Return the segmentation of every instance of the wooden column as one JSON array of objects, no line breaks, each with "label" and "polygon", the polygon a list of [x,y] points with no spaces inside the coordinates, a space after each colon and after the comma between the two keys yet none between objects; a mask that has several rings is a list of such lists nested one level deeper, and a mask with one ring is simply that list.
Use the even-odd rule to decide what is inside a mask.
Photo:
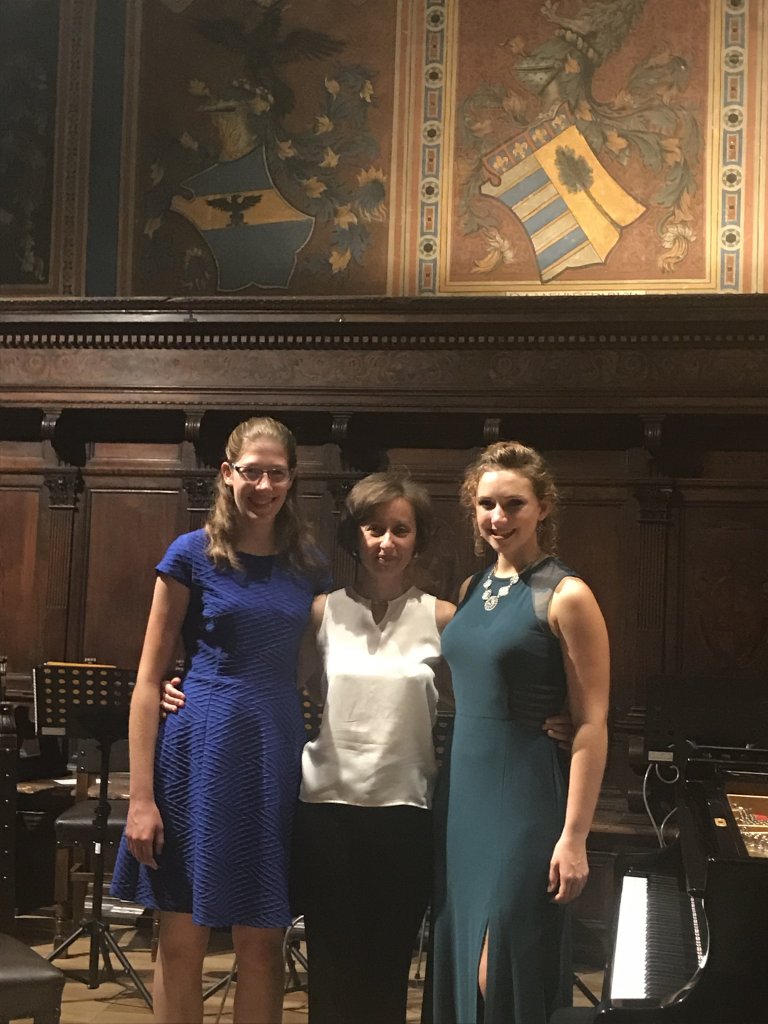
[{"label": "wooden column", "polygon": [[60,432],[60,413],[49,411],[44,414],[40,429],[41,439],[44,443],[44,457],[47,465],[43,472],[43,480],[48,493],[49,524],[47,533],[48,553],[42,628],[44,643],[43,658],[67,660],[75,657],[75,652],[69,649],[72,571],[73,567],[75,521],[78,504],[78,496],[82,490],[82,477],[75,464],[84,462],[84,453]]},{"label": "wooden column", "polygon": [[183,486],[187,496],[188,530],[192,531],[202,527],[212,503],[215,477],[215,470],[206,469],[200,449],[201,426],[204,413],[200,411],[193,411],[185,414],[184,441],[182,448],[182,463],[185,468],[182,477]]},{"label": "wooden column", "polygon": [[635,488],[635,496],[639,502],[638,519],[640,530],[638,560],[638,596],[635,639],[636,649],[636,671],[632,707],[629,716],[644,720],[645,694],[645,682],[650,675],[665,671],[665,648],[669,585],[669,550],[670,534],[674,524],[673,508],[674,488],[671,482],[650,481]]}]

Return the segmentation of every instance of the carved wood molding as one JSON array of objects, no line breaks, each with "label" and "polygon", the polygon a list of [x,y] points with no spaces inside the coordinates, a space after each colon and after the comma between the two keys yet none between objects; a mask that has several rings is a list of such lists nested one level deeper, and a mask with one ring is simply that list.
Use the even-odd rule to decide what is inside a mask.
[{"label": "carved wood molding", "polygon": [[60,510],[72,513],[77,507],[79,494],[83,491],[83,483],[81,475],[68,469],[61,469],[56,471],[46,471],[44,475],[44,481],[49,493],[49,506],[51,510]]},{"label": "carved wood molding", "polygon": [[483,413],[488,416],[555,411],[559,414],[593,412],[648,415],[689,411],[764,415],[768,410],[768,343],[764,349],[690,352],[678,350],[648,352],[510,351],[368,351],[150,352],[92,352],[86,357],[79,351],[17,352],[0,350],[0,379],[4,382],[1,404],[32,407],[201,408],[256,410],[313,410],[348,413],[368,409],[386,409],[395,414],[409,411]]},{"label": "carved wood molding", "polygon": [[0,331],[0,349],[132,350],[223,350],[248,351],[264,349],[393,349],[397,350],[452,349],[478,350],[531,349],[578,351],[631,348],[646,351],[650,349],[711,348],[760,348],[768,344],[768,332],[740,332],[735,330],[707,333],[623,333],[571,332],[538,334],[526,333],[435,332],[434,328],[419,332],[410,327],[402,333],[382,328],[356,332],[335,330],[326,332],[306,331],[244,333],[233,325],[231,329],[207,330],[196,328],[194,332],[176,327],[127,330],[97,331],[83,327],[63,331],[39,326],[32,330]]},{"label": "carved wood molding", "polygon": [[489,420],[512,413],[634,413],[644,418],[647,450],[658,454],[664,414],[683,412],[766,414],[768,410],[768,296],[618,296],[491,300],[292,300],[167,302],[129,300],[118,308],[113,300],[0,302],[0,405],[23,407],[86,407],[321,411],[345,415],[363,410],[482,413]]},{"label": "carved wood molding", "polygon": [[316,349],[524,349],[565,350],[727,348],[764,348],[768,339],[768,296],[679,295],[659,296],[548,296],[507,299],[363,299],[167,300],[127,300],[119,305],[114,300],[0,301],[0,348],[29,349],[225,349],[234,350],[311,348]]},{"label": "carved wood molding", "polygon": [[187,512],[192,513],[207,513],[213,502],[215,482],[215,473],[211,471],[201,471],[194,473],[183,473],[183,486],[187,496]]}]

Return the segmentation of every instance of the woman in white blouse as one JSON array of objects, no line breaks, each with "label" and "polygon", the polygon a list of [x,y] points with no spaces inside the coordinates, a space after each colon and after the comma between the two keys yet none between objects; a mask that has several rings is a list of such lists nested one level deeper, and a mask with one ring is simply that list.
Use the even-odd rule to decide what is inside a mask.
[{"label": "woman in white blouse", "polygon": [[339,540],[359,561],[355,585],[316,598],[310,615],[322,664],[321,692],[313,695],[325,705],[319,736],[304,747],[300,800],[294,835],[299,905],[304,914],[310,967],[309,1013],[312,1024],[399,1024],[405,1021],[409,968],[416,935],[430,896],[432,835],[431,800],[437,771],[432,736],[438,696],[434,674],[440,658],[440,632],[453,615],[456,607],[410,585],[409,570],[414,556],[428,545],[433,517],[427,491],[404,474],[378,472],[357,483],[348,494]]}]

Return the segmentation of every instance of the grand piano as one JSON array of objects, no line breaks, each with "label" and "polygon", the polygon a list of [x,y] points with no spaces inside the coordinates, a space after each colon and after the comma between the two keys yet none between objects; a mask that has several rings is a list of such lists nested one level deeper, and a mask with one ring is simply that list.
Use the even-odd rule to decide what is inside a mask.
[{"label": "grand piano", "polygon": [[665,766],[666,773],[674,782],[678,837],[657,853],[640,855],[626,864],[620,879],[613,948],[606,971],[601,1001],[592,1011],[558,1011],[552,1024],[577,1020],[632,1024],[768,1024],[768,680],[679,679],[657,678],[650,683],[646,730],[647,758]]}]

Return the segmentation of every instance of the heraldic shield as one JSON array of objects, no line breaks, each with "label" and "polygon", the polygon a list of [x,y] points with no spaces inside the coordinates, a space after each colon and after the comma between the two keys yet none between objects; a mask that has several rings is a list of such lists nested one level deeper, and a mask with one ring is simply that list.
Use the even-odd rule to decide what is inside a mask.
[{"label": "heraldic shield", "polygon": [[297,254],[310,238],[316,220],[291,206],[274,185],[266,163],[264,147],[260,146],[239,159],[216,164],[183,182],[181,186],[191,193],[192,199],[175,195],[170,208],[188,219],[198,230],[210,248],[218,267],[219,291],[234,291],[252,285],[260,287],[287,287],[295,269]]},{"label": "heraldic shield", "polygon": [[482,193],[499,199],[519,217],[532,243],[542,280],[551,280],[569,267],[581,267],[604,262],[621,237],[621,231],[644,213],[646,208],[629,195],[608,173],[568,114],[561,109],[556,115],[539,121],[488,154],[483,162],[489,179],[481,187]]}]

